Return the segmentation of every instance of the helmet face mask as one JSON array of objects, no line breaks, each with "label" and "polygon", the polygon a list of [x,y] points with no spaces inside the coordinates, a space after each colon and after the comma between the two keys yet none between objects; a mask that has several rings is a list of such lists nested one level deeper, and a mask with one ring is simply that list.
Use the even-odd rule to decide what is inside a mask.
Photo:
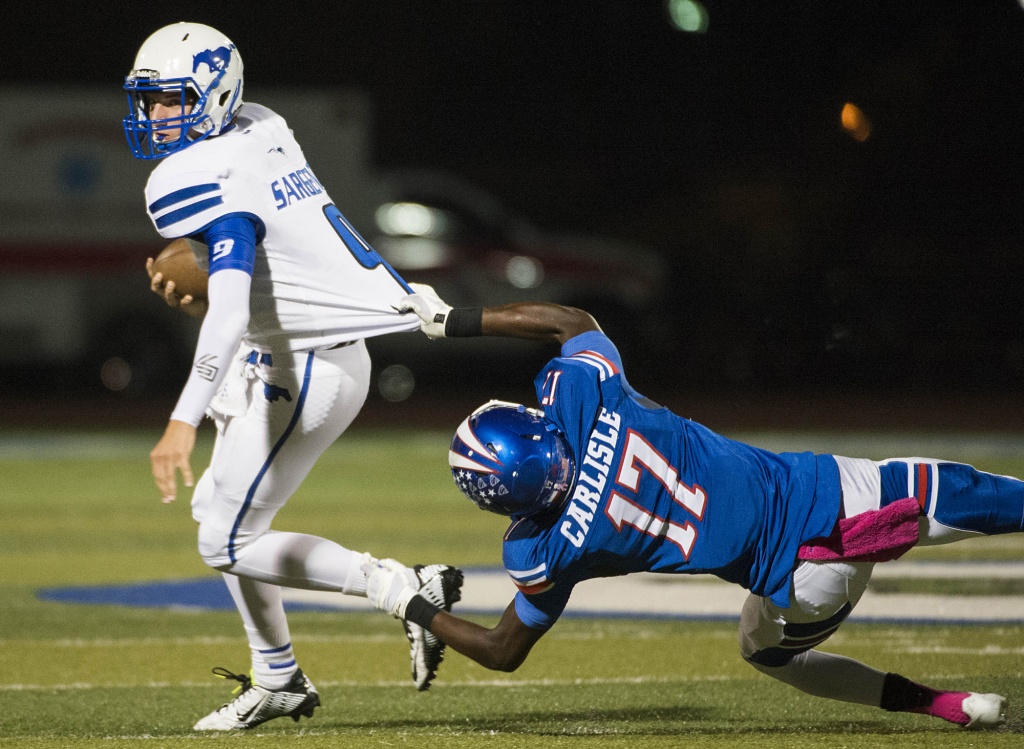
[{"label": "helmet face mask", "polygon": [[[242,101],[243,67],[241,58],[234,44],[220,32],[202,24],[179,23],[162,28],[149,37],[141,46],[131,73],[126,77],[124,87],[128,93],[129,113],[122,122],[129,146],[135,158],[146,159],[160,158],[220,133],[229,127]],[[179,115],[152,119],[150,105],[157,97],[192,106],[187,113],[183,109]]]},{"label": "helmet face mask", "polygon": [[543,416],[543,412],[520,405],[498,401],[491,401],[473,412],[459,427],[452,441],[449,452],[449,462],[454,480],[462,493],[481,509],[516,518],[537,514],[560,506],[569,493],[575,474],[575,463],[567,442]]}]

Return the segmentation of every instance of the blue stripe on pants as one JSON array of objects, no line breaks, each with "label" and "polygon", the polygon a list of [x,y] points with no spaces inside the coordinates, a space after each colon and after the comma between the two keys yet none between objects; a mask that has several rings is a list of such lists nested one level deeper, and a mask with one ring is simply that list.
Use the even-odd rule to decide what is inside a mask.
[{"label": "blue stripe on pants", "polygon": [[292,432],[301,416],[311,379],[311,372],[314,355],[313,351],[308,352],[302,387],[291,420],[281,436],[275,444],[246,494],[246,498],[237,516],[229,538],[228,548],[229,558],[232,564],[237,561],[235,550],[235,541],[237,533],[250,506],[256,491],[272,462]]}]

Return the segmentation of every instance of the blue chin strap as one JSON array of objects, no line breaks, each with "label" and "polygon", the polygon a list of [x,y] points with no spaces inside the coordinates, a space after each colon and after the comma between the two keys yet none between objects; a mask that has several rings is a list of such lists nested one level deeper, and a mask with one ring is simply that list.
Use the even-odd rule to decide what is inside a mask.
[{"label": "blue chin strap", "polygon": [[[202,128],[204,124],[211,121],[209,114],[203,114],[209,96],[217,87],[225,71],[221,71],[209,88],[203,93],[193,107],[193,114],[157,120],[148,119],[145,93],[179,93],[181,102],[185,102],[187,92],[196,90],[187,79],[151,79],[127,77],[124,87],[128,93],[129,113],[122,122],[130,150],[135,158],[146,160],[162,158],[174,152],[204,140],[215,132],[215,127]],[[159,140],[159,130],[176,130],[178,135]],[[198,134],[189,137],[194,130]]]}]

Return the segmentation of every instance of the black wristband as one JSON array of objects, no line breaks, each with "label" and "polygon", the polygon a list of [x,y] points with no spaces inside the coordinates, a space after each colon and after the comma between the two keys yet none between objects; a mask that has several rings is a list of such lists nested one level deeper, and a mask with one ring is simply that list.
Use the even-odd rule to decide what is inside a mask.
[{"label": "black wristband", "polygon": [[404,618],[408,621],[416,624],[425,629],[429,630],[430,625],[434,617],[441,609],[428,602],[423,596],[417,594],[410,599],[407,605]]},{"label": "black wristband", "polygon": [[478,337],[482,335],[482,307],[474,307],[470,308],[454,308],[448,313],[445,323],[445,337]]}]

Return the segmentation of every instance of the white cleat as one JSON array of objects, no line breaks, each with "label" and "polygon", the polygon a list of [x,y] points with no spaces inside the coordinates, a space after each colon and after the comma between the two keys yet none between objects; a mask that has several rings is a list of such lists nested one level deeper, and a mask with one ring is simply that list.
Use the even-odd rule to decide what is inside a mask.
[{"label": "white cleat", "polygon": [[[402,621],[409,644],[412,670],[412,677],[418,691],[424,691],[429,688],[444,657],[445,644],[430,632],[412,622]],[[453,604],[460,600],[463,577],[461,570],[446,565],[435,564],[426,566],[418,565],[409,572],[415,575],[418,594],[422,596],[430,603],[446,611],[450,611]]]},{"label": "white cleat", "polygon": [[961,708],[963,712],[969,716],[970,720],[964,727],[973,729],[997,726],[1005,722],[1005,716],[1006,698],[1000,695],[991,693],[981,694],[971,692],[963,700]]},{"label": "white cleat", "polygon": [[320,705],[319,693],[300,669],[286,686],[277,690],[270,690],[254,683],[249,676],[236,674],[222,668],[215,668],[214,673],[222,678],[238,680],[241,684],[237,696],[217,710],[198,721],[192,729],[198,731],[223,731],[252,728],[275,718],[288,716],[297,722],[301,716],[313,717],[314,709]]}]

